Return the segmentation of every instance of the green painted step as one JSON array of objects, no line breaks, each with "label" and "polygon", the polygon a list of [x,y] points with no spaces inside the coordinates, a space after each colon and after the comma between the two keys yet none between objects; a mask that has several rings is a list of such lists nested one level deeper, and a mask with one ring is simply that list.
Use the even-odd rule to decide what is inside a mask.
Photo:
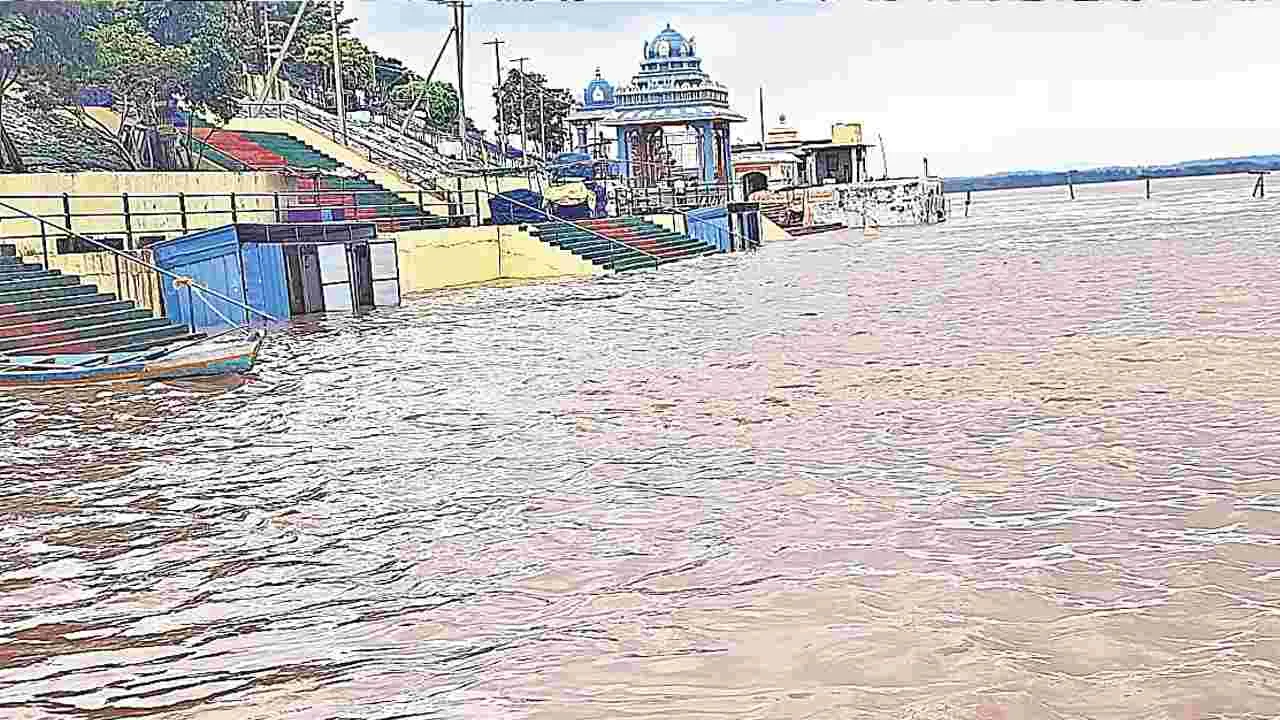
[{"label": "green painted step", "polygon": [[97,293],[97,287],[90,285],[72,285],[63,287],[47,288],[36,290],[23,290],[4,293],[0,293],[0,305],[17,304],[24,304],[92,294]]},{"label": "green painted step", "polygon": [[43,277],[23,277],[19,279],[0,278],[0,295],[13,291],[41,289],[79,285],[79,278],[72,276],[51,275]]},{"label": "green painted step", "polygon": [[73,318],[83,315],[99,315],[135,308],[132,302],[115,300],[114,296],[105,294],[74,296],[75,300],[89,300],[78,304],[69,304],[24,312],[0,314],[0,326],[21,325]]}]

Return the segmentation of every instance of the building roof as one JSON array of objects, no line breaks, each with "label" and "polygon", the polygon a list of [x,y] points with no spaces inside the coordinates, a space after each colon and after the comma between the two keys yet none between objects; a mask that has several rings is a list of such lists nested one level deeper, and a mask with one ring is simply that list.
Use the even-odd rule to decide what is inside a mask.
[{"label": "building roof", "polygon": [[801,156],[787,151],[771,150],[759,151],[743,150],[734,152],[733,157],[734,163],[798,163],[802,161]]},{"label": "building roof", "polygon": [[606,118],[611,112],[610,108],[593,110],[585,109],[578,109],[570,113],[566,116],[566,120],[571,123],[576,121],[580,122],[584,121],[599,120]]},{"label": "building roof", "polygon": [[746,118],[726,108],[715,105],[684,105],[682,106],[647,108],[614,111],[602,124],[609,126],[618,126],[638,124],[685,123],[705,120],[720,119],[736,122],[744,122]]}]

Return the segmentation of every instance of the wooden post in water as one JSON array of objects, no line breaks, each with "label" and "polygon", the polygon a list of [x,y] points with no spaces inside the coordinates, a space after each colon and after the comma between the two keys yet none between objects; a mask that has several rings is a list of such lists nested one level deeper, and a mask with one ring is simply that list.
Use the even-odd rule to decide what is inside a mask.
[{"label": "wooden post in water", "polygon": [[1075,195],[1073,181],[1073,176],[1076,171],[1068,171],[1067,176],[1067,182],[1069,190],[1070,199],[1073,200],[1075,199]]},{"label": "wooden post in water", "polygon": [[965,204],[965,217],[968,217],[970,209],[972,192],[971,190],[966,191]]},{"label": "wooden post in water", "polygon": [[1151,196],[1151,179],[1149,176],[1145,176],[1146,199],[1150,200]]},{"label": "wooden post in water", "polygon": [[1265,198],[1265,183],[1264,179],[1266,174],[1265,172],[1257,172],[1258,177],[1253,189],[1252,196],[1259,198]]}]

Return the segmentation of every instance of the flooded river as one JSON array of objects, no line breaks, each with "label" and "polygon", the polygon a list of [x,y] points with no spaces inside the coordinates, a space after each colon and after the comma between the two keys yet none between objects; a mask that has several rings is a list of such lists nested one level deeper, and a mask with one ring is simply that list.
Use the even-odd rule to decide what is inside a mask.
[{"label": "flooded river", "polygon": [[1156,182],[1149,202],[1138,184],[1081,187],[1073,204],[1063,188],[976,194],[972,214],[935,227],[821,235],[648,272],[588,281],[437,292],[361,319],[302,321],[272,338],[252,379],[0,394],[0,718],[272,718],[551,718],[1200,719],[1275,717],[1280,691],[1280,199],[1250,200],[1251,177]]}]

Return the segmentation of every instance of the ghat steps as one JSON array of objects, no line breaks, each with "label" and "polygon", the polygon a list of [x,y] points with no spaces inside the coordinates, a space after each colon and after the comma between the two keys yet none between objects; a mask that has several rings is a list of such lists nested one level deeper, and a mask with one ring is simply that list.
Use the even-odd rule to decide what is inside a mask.
[{"label": "ghat steps", "polygon": [[187,328],[153,316],[152,312],[113,295],[99,292],[96,286],[81,283],[79,277],[23,262],[13,254],[13,246],[0,246],[0,354],[31,355],[74,354],[141,350],[200,337],[191,334]]},{"label": "ghat steps", "polygon": [[638,218],[609,218],[583,221],[573,225],[550,222],[533,225],[530,232],[544,242],[569,251],[597,265],[621,271],[640,269],[721,252],[716,246]]}]

